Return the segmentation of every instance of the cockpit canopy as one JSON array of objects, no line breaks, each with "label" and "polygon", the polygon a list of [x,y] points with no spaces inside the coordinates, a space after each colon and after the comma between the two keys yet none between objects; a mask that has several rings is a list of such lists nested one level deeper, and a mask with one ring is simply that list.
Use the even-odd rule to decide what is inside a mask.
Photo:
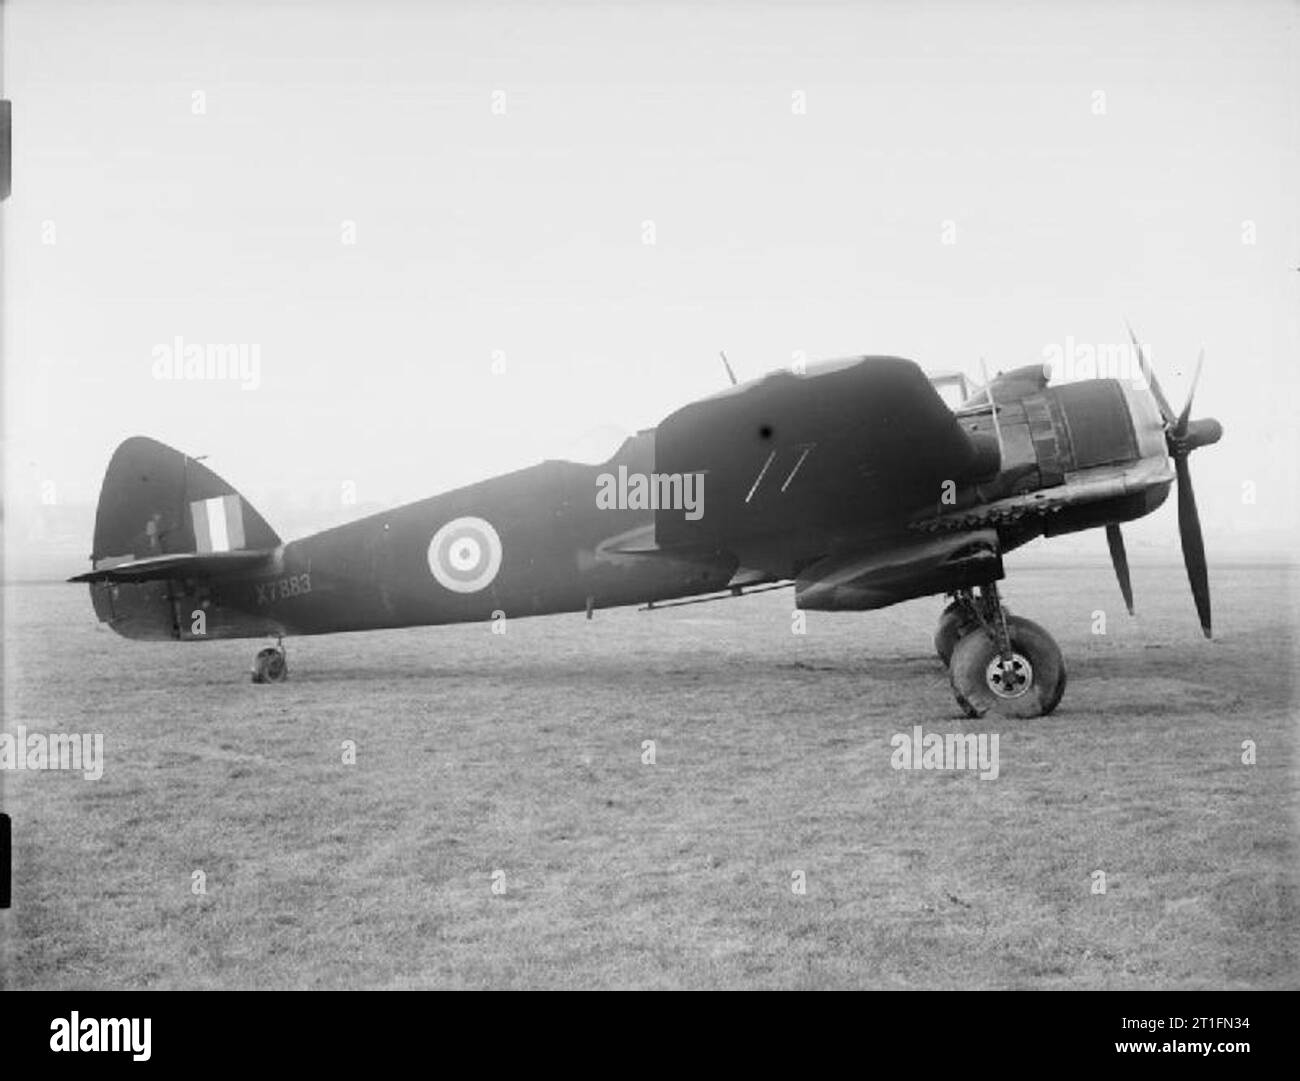
[{"label": "cockpit canopy", "polygon": [[948,407],[955,413],[970,398],[972,386],[964,373],[958,372],[948,372],[928,375],[930,382]]}]

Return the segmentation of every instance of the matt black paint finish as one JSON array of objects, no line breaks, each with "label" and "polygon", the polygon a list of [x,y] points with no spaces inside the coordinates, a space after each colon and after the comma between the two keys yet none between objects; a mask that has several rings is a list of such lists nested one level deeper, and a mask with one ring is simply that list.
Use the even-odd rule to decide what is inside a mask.
[{"label": "matt black paint finish", "polygon": [[[89,581],[97,615],[126,637],[182,639],[302,635],[527,616],[680,598],[724,590],[730,585],[795,579],[800,606],[861,610],[1002,577],[1001,552],[1042,534],[1125,521],[1158,506],[1173,479],[1159,435],[1160,417],[1146,397],[1107,379],[1053,389],[1030,377],[994,383],[998,425],[988,407],[951,412],[914,362],[879,356],[821,365],[804,374],[780,372],[683,407],[657,426],[628,440],[609,462],[595,466],[552,460],[284,544],[256,510],[240,498],[239,550],[202,552],[191,504],[237,493],[201,463],[150,439],[130,438],[113,454],[100,496],[92,571],[73,580]],[[600,478],[621,468],[629,474],[697,476],[702,499],[698,516],[667,507],[597,505]],[[430,544],[443,527],[462,519],[486,523],[491,533],[443,550],[466,562],[437,576]],[[473,577],[485,565],[483,584],[463,591],[444,584],[448,576]]]}]

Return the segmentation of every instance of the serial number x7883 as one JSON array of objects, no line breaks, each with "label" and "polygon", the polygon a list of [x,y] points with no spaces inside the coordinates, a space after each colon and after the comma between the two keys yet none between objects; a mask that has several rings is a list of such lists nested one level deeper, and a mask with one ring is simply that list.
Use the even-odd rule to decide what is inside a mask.
[{"label": "serial number x7883", "polygon": [[257,604],[266,604],[278,599],[284,599],[309,593],[311,589],[310,572],[306,572],[288,576],[265,583],[255,583]]}]

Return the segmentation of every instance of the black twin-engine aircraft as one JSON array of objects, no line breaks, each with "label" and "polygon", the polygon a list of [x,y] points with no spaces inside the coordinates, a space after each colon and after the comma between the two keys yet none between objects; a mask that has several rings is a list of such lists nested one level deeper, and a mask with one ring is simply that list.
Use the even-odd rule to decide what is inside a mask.
[{"label": "black twin-engine aircraft", "polygon": [[91,570],[70,580],[89,583],[96,614],[122,636],[141,639],[276,638],[254,660],[254,682],[277,682],[288,677],[282,637],[520,617],[741,593],[792,582],[799,610],[864,611],[927,595],[949,595],[935,638],[958,702],[968,715],[1041,716],[1058,706],[1067,679],[1060,649],[1043,627],[1004,610],[997,593],[1005,553],[1035,538],[1104,526],[1125,603],[1133,607],[1120,524],[1156,510],[1177,479],[1181,544],[1200,624],[1210,635],[1210,604],[1202,535],[1187,467],[1189,452],[1221,437],[1218,421],[1190,419],[1191,395],[1180,414],[1173,413],[1135,340],[1148,391],[1112,378],[1052,386],[1038,365],[1002,374],[951,409],[916,363],[893,357],[864,357],[778,372],[687,405],[631,438],[601,466],[552,460],[286,543],[231,486],[197,460],[146,437],[126,439],[110,460],[98,507]]}]

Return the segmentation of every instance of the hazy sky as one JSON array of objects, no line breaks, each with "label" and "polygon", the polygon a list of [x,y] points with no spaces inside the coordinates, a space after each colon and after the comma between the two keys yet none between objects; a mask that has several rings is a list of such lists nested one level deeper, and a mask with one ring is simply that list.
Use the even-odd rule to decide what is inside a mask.
[{"label": "hazy sky", "polygon": [[[130,434],[149,434],[208,461],[277,523],[298,504],[324,523],[342,519],[348,483],[360,502],[409,500],[558,455],[602,425],[632,430],[724,385],[720,348],[743,379],[807,358],[886,352],[970,374],[1041,361],[1053,344],[1120,342],[1131,319],[1179,408],[1199,346],[1208,354],[1195,413],[1219,417],[1227,435],[1192,461],[1211,554],[1284,543],[1297,524],[1300,68],[1299,5],[1282,3],[760,4],[71,3],[23,0],[5,5],[4,93],[14,101],[14,193],[4,208],[5,487],[10,557],[39,542],[25,524],[48,504],[93,503],[112,448]],[[258,347],[259,386],[154,379],[155,347],[182,340]],[[1173,502],[1129,533],[1136,544],[1177,545]]]}]

